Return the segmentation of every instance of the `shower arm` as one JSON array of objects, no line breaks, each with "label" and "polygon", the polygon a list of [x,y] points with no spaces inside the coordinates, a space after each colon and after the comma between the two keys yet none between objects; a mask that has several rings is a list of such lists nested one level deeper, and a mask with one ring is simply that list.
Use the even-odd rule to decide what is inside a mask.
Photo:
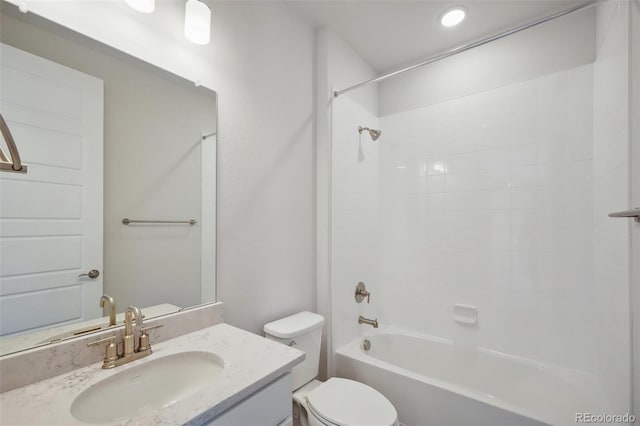
[{"label": "shower arm", "polygon": [[365,127],[359,126],[358,129],[359,134],[361,134],[365,131],[367,131],[372,139],[374,141],[375,141],[379,138],[382,133],[382,131],[380,130],[372,129],[368,127]]}]

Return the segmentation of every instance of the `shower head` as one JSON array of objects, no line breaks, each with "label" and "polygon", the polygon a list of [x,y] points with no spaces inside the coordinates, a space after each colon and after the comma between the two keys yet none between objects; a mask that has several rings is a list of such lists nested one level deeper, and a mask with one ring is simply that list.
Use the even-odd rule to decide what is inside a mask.
[{"label": "shower head", "polygon": [[370,129],[369,132],[371,137],[373,141],[375,141],[381,136],[382,132],[381,130]]},{"label": "shower head", "polygon": [[363,127],[359,126],[358,130],[361,135],[363,131],[367,131],[372,139],[374,141],[375,141],[381,136],[382,132],[381,130],[371,129],[367,127]]}]

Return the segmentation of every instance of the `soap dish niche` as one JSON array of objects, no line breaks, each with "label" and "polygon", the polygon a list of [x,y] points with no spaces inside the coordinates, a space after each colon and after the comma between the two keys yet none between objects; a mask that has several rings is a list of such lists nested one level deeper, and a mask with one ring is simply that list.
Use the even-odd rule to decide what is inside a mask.
[{"label": "soap dish niche", "polygon": [[466,325],[473,325],[477,324],[478,320],[478,311],[477,307],[471,305],[463,304],[453,304],[453,319],[458,323]]}]

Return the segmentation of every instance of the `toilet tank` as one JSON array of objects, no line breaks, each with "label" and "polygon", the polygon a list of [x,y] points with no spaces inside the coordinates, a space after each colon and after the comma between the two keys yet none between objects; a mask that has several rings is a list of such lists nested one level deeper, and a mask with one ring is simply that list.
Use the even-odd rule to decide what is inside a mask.
[{"label": "toilet tank", "polygon": [[306,356],[305,360],[293,368],[292,372],[293,388],[295,390],[314,379],[318,375],[322,327],[325,319],[320,315],[310,312],[301,312],[296,314],[271,322],[264,326],[265,337],[293,347],[304,352]]}]

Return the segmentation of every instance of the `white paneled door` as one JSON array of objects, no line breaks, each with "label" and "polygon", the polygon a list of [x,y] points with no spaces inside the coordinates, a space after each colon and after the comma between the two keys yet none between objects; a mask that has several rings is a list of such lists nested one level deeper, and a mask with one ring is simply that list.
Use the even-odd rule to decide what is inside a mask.
[{"label": "white paneled door", "polygon": [[[8,335],[101,316],[99,301],[103,288],[103,189],[103,81],[4,44],[0,44],[0,109],[14,137],[24,164],[28,165],[28,174],[0,172],[0,335]],[[100,272],[97,277],[79,276],[95,269]]]}]

